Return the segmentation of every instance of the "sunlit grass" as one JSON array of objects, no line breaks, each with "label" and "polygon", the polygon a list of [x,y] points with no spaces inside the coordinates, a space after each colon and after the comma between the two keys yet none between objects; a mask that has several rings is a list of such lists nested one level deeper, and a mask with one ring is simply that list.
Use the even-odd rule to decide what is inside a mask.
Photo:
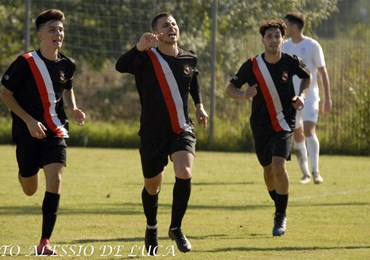
[{"label": "sunlit grass", "polygon": [[[230,153],[198,152],[194,164],[192,194],[187,213],[183,222],[183,229],[193,245],[193,252],[181,254],[167,235],[170,218],[174,177],[171,164],[165,169],[165,177],[159,201],[159,242],[162,247],[158,253],[172,257],[174,253],[177,259],[367,259],[370,254],[370,184],[370,162],[367,157],[321,156],[321,171],[325,181],[323,185],[300,185],[298,181],[300,176],[295,157],[288,165],[291,183],[287,234],[277,239],[271,236],[274,209],[265,188],[260,167],[254,154],[238,153]],[[63,178],[63,188],[58,219],[51,241],[60,248],[60,254],[82,257],[84,253],[91,259],[130,259],[134,257],[142,257],[145,223],[141,202],[142,177],[138,151],[125,149],[108,149],[68,148],[68,165]],[[21,256],[28,255],[40,238],[41,228],[41,206],[44,190],[44,176],[40,174],[40,189],[33,197],[27,197],[22,193],[17,180],[17,169],[15,159],[15,148],[11,146],[0,146],[2,157],[0,161],[0,182],[3,186],[0,190],[0,246],[13,245],[13,254],[19,246]]]}]

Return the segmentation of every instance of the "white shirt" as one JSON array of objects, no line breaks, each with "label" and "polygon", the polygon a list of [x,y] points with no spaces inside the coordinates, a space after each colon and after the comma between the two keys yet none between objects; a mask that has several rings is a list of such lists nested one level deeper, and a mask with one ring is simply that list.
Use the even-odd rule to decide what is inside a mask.
[{"label": "white shirt", "polygon": [[[296,55],[303,59],[304,63],[306,64],[312,75],[312,79],[307,95],[307,97],[311,96],[315,96],[315,98],[319,99],[319,90],[317,82],[317,73],[318,73],[317,69],[321,67],[325,67],[325,60],[322,48],[318,42],[310,37],[304,36],[302,41],[298,43],[293,43],[291,39],[284,40],[282,47],[282,51],[291,55]],[[298,93],[300,86],[300,80],[296,75],[293,79],[294,84],[296,93]]]}]

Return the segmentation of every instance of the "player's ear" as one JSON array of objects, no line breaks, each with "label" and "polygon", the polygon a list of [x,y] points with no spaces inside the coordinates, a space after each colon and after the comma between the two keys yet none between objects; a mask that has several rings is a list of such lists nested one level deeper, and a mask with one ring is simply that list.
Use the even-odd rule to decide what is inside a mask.
[{"label": "player's ear", "polygon": [[39,40],[41,40],[42,36],[42,33],[38,30],[37,32],[36,30],[36,35]]}]

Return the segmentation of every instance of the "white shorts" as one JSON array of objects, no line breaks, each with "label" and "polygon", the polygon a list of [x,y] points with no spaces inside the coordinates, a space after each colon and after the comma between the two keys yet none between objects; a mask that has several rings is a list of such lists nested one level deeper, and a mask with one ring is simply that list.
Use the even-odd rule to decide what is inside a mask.
[{"label": "white shorts", "polygon": [[312,95],[308,95],[306,99],[305,98],[304,108],[301,110],[297,110],[296,117],[296,124],[295,128],[303,128],[303,122],[306,121],[310,121],[315,123],[316,124],[318,120],[319,108],[319,99]]}]

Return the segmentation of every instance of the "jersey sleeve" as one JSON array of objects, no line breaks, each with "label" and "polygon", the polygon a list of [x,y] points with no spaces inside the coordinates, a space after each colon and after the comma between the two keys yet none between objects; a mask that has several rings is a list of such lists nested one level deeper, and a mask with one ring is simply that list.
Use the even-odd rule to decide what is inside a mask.
[{"label": "jersey sleeve", "polygon": [[313,62],[315,66],[315,68],[319,68],[324,67],[326,66],[325,61],[324,54],[322,48],[318,42],[316,41],[315,40],[313,47]]},{"label": "jersey sleeve", "polygon": [[138,50],[135,45],[135,47],[120,56],[116,63],[115,67],[118,72],[135,74],[140,66],[140,58],[143,54],[142,52]]},{"label": "jersey sleeve", "polygon": [[246,83],[250,84],[251,85],[255,83],[256,82],[252,82],[251,77],[253,73],[252,64],[251,60],[250,59],[243,63],[242,65],[239,69],[235,76],[230,80],[230,83],[234,85],[235,87],[239,89]]},{"label": "jersey sleeve", "polygon": [[63,76],[66,76],[68,80],[65,85],[64,88],[67,89],[72,89],[73,85],[73,83],[72,85],[74,75],[76,68],[75,60],[62,54],[61,54],[66,61],[66,64],[64,65],[66,69],[66,75]]},{"label": "jersey sleeve", "polygon": [[27,62],[22,56],[18,56],[18,57],[9,67],[3,76],[1,82],[4,86],[12,92],[14,92],[18,87],[22,85],[22,83],[26,77],[27,73],[30,71],[29,66]]},{"label": "jersey sleeve", "polygon": [[202,101],[200,89],[200,85],[198,75],[198,70],[194,69],[193,76],[191,82],[190,89],[189,91],[191,95],[195,105],[202,103]]},{"label": "jersey sleeve", "polygon": [[301,79],[308,78],[310,78],[310,72],[308,68],[301,58],[300,58],[295,55],[292,56],[295,61],[295,63],[297,67],[296,71],[296,75]]}]

